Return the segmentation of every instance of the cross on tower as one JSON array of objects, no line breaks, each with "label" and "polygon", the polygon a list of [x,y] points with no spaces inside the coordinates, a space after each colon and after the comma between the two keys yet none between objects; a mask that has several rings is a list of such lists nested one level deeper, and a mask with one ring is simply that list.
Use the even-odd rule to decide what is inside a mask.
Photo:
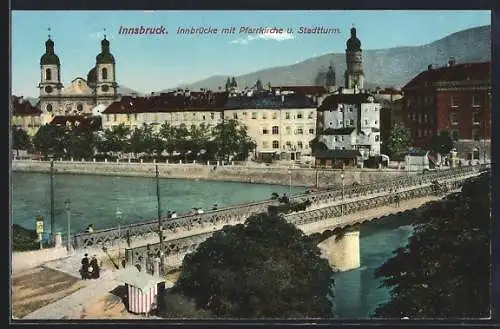
[{"label": "cross on tower", "polygon": [[50,33],[51,29],[49,26],[47,30],[48,30],[48,38],[50,39],[51,38],[51,34]]},{"label": "cross on tower", "polygon": [[103,29],[104,33],[104,39],[106,39],[106,28]]}]

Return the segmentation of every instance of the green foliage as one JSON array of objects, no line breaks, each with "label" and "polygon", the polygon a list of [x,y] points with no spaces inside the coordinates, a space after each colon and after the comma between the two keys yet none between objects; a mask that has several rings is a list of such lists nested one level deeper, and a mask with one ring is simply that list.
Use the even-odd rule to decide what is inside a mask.
[{"label": "green foliage", "polygon": [[37,242],[37,235],[35,230],[30,230],[23,227],[17,224],[12,224],[12,251],[21,251],[34,250],[39,249],[39,242]]},{"label": "green foliage", "polygon": [[13,127],[12,130],[12,149],[17,150],[30,150],[32,146],[31,140],[27,132],[22,129]]},{"label": "green foliage", "polygon": [[238,159],[244,159],[248,158],[248,154],[255,149],[256,145],[255,142],[250,139],[247,132],[247,127],[238,123],[238,121],[232,119],[230,120],[225,120],[214,127],[213,134],[214,138],[213,141],[218,151],[216,156],[220,159],[226,160],[228,161],[235,158]]},{"label": "green foliage", "polygon": [[490,274],[491,270],[490,247],[490,174],[485,174],[469,181],[462,187],[462,192],[451,195],[443,200],[429,204],[423,214],[416,218],[414,224],[415,230],[406,247],[396,250],[395,255],[376,270],[375,277],[384,279],[382,285],[392,288],[390,301],[377,309],[375,316],[380,317],[439,318],[456,317],[465,318],[490,316]]},{"label": "green foliage", "polygon": [[69,149],[70,141],[70,130],[65,126],[61,126],[51,125],[47,125],[41,126],[35,135],[33,139],[34,148],[45,156],[61,157],[66,155]]},{"label": "green foliage", "polygon": [[71,157],[77,159],[83,158],[88,159],[92,157],[94,153],[94,145],[96,145],[96,138],[93,131],[90,127],[86,126],[77,126],[70,130],[69,131],[69,138],[67,150],[67,154]]},{"label": "green foliage", "polygon": [[450,153],[450,151],[454,148],[454,144],[452,139],[448,131],[441,131],[439,134],[434,136],[431,142],[431,150],[439,153],[444,155]]},{"label": "green foliage", "polygon": [[131,129],[123,124],[119,124],[121,125],[111,127],[111,128],[105,130],[102,135],[102,138],[97,141],[96,146],[99,152],[107,154],[109,152],[117,152],[127,150],[129,149],[129,137],[131,133]]},{"label": "green foliage", "polygon": [[396,124],[392,129],[389,137],[387,141],[382,144],[383,150],[389,157],[400,158],[407,152],[412,143],[411,138],[411,133],[409,129],[400,124]]},{"label": "green foliage", "polygon": [[333,272],[326,260],[320,257],[320,250],[304,233],[281,217],[259,214],[248,218],[245,223],[234,226],[226,226],[201,244],[195,252],[186,256],[183,261],[181,274],[172,291],[194,300],[198,309],[210,310],[215,317],[230,318],[295,318],[330,317],[332,308],[331,299],[331,286],[333,282]]}]

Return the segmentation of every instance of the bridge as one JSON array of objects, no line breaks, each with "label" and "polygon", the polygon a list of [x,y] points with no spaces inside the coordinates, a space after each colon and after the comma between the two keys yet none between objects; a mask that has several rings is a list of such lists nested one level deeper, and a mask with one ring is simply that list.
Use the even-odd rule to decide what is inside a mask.
[{"label": "bridge", "polygon": [[[353,214],[393,203],[396,196],[402,201],[409,200],[434,194],[433,182],[437,181],[449,191],[458,191],[465,180],[478,175],[488,170],[488,165],[481,165],[431,172],[416,176],[407,176],[388,181],[374,183],[361,186],[354,186],[322,192],[297,195],[291,198],[291,202],[302,202],[309,200],[311,204],[308,209],[285,215],[286,219],[309,234],[331,232],[331,234],[322,234],[324,240],[319,243],[319,247],[323,250],[331,265],[338,270],[348,270],[359,266],[359,230],[354,228],[362,221],[368,220],[354,216],[346,219],[347,215]],[[162,219],[162,229],[164,236],[164,245],[163,252],[167,264],[171,266],[179,266],[184,256],[196,249],[199,244],[225,225],[231,225],[242,223],[253,214],[266,212],[275,201],[266,201],[225,208],[199,215],[181,217],[174,219]],[[159,253],[158,220],[129,225],[120,229],[114,228],[76,235],[73,242],[76,248],[109,247],[127,247],[126,252],[127,264],[145,260],[148,253]],[[122,232],[128,232],[129,241],[125,241]],[[157,241],[146,245],[147,241]],[[136,246],[131,248],[132,240]],[[322,222],[327,224],[318,226]]]}]

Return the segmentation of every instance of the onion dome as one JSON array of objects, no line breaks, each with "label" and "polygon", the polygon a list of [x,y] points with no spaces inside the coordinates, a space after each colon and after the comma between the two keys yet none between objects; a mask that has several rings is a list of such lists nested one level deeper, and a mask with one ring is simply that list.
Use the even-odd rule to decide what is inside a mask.
[{"label": "onion dome", "polygon": [[356,30],[353,26],[353,28],[351,28],[351,35],[350,39],[348,39],[346,43],[347,51],[361,51],[361,43],[359,39],[357,38],[356,34]]},{"label": "onion dome", "polygon": [[87,77],[87,83],[89,86],[94,85],[96,84],[97,80],[97,72],[95,67],[94,67],[88,72]]},{"label": "onion dome", "polygon": [[97,55],[96,59],[96,63],[99,64],[115,64],[115,60],[113,55],[110,52],[110,44],[108,40],[107,40],[105,36],[104,38],[101,42],[101,53]]},{"label": "onion dome", "polygon": [[45,42],[46,50],[46,51],[42,56],[40,60],[40,65],[55,65],[60,66],[60,62],[59,57],[55,54],[54,49],[54,43],[50,38]]}]

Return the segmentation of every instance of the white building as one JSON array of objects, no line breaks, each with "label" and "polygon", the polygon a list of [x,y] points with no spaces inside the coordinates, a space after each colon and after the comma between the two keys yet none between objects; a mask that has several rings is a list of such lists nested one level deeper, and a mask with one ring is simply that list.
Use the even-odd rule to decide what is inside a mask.
[{"label": "white building", "polygon": [[318,142],[322,143],[330,150],[358,150],[364,159],[370,156],[375,156],[380,154],[380,113],[381,105],[375,102],[373,95],[367,93],[351,94],[346,94],[341,91],[326,98],[318,109],[317,118],[317,122]]}]

